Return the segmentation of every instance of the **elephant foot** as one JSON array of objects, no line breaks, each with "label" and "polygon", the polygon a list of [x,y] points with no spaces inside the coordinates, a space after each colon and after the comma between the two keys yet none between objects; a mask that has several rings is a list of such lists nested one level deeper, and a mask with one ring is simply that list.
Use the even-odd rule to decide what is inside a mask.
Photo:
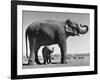
[{"label": "elephant foot", "polygon": [[38,65],[42,65],[41,64],[39,61],[38,63],[36,62]]},{"label": "elephant foot", "polygon": [[36,62],[32,60],[29,60],[28,63],[28,65],[36,65]]},{"label": "elephant foot", "polygon": [[37,60],[35,60],[36,63],[40,65],[42,64]]},{"label": "elephant foot", "polygon": [[61,60],[61,64],[67,64],[67,61],[65,60]]},{"label": "elephant foot", "polygon": [[43,64],[46,64],[44,61]]},{"label": "elephant foot", "polygon": [[42,63],[45,65],[46,65],[46,62]]},{"label": "elephant foot", "polygon": [[53,63],[49,63],[47,64],[51,64]]},{"label": "elephant foot", "polygon": [[67,64],[67,62],[61,62],[61,64]]}]

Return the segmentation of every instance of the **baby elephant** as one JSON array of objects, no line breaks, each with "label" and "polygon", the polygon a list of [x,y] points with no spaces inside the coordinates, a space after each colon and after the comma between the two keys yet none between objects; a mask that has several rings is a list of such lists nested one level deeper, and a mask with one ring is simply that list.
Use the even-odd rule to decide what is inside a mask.
[{"label": "baby elephant", "polygon": [[50,54],[54,51],[54,49],[53,47],[51,51],[46,45],[42,50],[43,58],[44,60],[44,64],[48,63],[47,64],[51,63],[51,58]]}]

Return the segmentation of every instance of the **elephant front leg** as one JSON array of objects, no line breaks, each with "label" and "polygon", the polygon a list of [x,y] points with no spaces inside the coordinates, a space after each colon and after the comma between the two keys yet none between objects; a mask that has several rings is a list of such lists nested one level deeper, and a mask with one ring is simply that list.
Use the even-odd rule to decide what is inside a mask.
[{"label": "elephant front leg", "polygon": [[59,45],[61,52],[61,64],[66,64],[67,63],[66,58],[66,53],[67,55],[66,50],[66,40],[62,40]]}]

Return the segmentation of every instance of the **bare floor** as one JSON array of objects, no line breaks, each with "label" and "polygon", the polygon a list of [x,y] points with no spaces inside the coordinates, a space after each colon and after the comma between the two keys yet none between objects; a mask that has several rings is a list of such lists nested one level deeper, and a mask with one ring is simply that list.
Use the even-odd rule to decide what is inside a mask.
[{"label": "bare floor", "polygon": [[[88,54],[76,54],[72,55],[74,54],[69,54],[68,56],[67,54],[66,61],[67,59],[67,64],[60,64],[60,57],[52,57],[51,61],[53,62],[51,64],[47,64],[35,65],[27,65],[27,60],[23,59],[23,69],[27,69],[36,68],[41,68],[54,67],[66,67],[79,66],[88,66],[90,62],[90,55]],[[40,62],[43,63],[43,59],[40,59]]]}]

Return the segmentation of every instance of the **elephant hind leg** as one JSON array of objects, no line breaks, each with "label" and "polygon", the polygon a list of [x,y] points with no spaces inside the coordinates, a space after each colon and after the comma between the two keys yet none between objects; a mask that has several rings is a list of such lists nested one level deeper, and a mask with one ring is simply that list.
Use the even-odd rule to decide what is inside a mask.
[{"label": "elephant hind leg", "polygon": [[35,49],[35,61],[37,64],[41,64],[38,58],[38,51],[40,47],[38,45]]},{"label": "elephant hind leg", "polygon": [[29,65],[33,65],[36,64],[35,61],[35,56],[34,45],[33,38],[31,37],[29,37],[29,42],[30,50],[30,54],[28,62]]},{"label": "elephant hind leg", "polygon": [[46,61],[45,58],[43,64],[46,64]]},{"label": "elephant hind leg", "polygon": [[41,64],[38,58],[38,51],[40,47],[40,46],[39,42],[35,39],[33,39],[34,41],[34,47],[35,57],[35,61],[37,64]]},{"label": "elephant hind leg", "polygon": [[35,62],[35,58],[34,55],[35,57],[34,50],[30,50],[30,54],[28,62],[29,65],[33,65],[36,64]]}]

